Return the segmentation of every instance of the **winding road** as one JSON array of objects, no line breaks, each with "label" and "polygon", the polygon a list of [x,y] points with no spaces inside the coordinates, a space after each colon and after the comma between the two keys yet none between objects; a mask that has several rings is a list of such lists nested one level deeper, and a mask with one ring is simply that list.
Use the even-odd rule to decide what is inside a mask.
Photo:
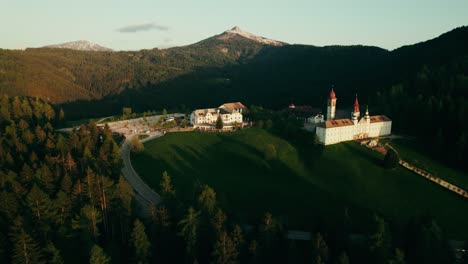
[{"label": "winding road", "polygon": [[[134,169],[131,163],[130,154],[130,142],[133,137],[138,136],[138,133],[133,135],[128,135],[126,139],[121,146],[121,155],[123,162],[122,174],[132,187],[134,191],[134,197],[141,207],[144,213],[148,214],[151,205],[157,205],[161,200],[160,196],[147,185],[138,175]],[[164,134],[160,132],[151,132],[148,137],[142,140],[142,143],[149,140],[163,136]]]}]

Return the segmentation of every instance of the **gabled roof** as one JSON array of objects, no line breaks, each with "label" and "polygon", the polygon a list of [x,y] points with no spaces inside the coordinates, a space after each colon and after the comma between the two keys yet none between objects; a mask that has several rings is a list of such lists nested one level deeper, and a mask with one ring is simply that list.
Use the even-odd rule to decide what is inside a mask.
[{"label": "gabled roof", "polygon": [[373,123],[382,122],[386,122],[391,121],[391,119],[384,115],[377,115],[375,116],[370,116],[370,122]]},{"label": "gabled roof", "polygon": [[328,128],[339,127],[346,126],[350,126],[354,125],[353,121],[350,119],[338,119],[334,120],[330,120],[326,121],[323,123],[323,127]]},{"label": "gabled roof", "polygon": [[230,103],[226,103],[220,106],[220,108],[224,108],[230,111],[232,111],[238,109],[245,109],[246,107],[240,102],[232,102]]}]

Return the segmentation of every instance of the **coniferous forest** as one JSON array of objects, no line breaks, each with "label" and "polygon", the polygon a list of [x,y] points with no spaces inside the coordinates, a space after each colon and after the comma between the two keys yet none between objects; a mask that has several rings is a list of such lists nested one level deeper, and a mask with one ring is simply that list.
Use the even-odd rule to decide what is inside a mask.
[{"label": "coniferous forest", "polygon": [[[310,241],[293,241],[287,239],[284,222],[268,212],[253,225],[241,225],[229,212],[219,207],[218,198],[215,191],[207,185],[198,186],[191,201],[180,199],[168,173],[163,174],[158,191],[164,202],[143,209],[132,197],[132,189],[119,173],[122,166],[119,146],[108,127],[98,128],[93,122],[67,133],[60,133],[53,129],[66,119],[66,113],[39,99],[2,96],[0,111],[0,260],[3,263],[347,263],[451,263],[455,259],[442,230],[430,216],[415,219],[408,223],[408,231],[404,235],[395,233],[385,219],[377,215],[370,219],[372,232],[354,237],[344,225],[332,231],[317,227]],[[467,261],[467,256],[461,255],[458,261]]]}]

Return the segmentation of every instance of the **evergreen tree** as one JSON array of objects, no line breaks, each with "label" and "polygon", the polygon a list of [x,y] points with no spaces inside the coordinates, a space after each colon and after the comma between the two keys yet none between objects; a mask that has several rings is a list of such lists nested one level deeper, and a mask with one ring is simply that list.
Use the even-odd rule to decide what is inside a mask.
[{"label": "evergreen tree", "polygon": [[90,259],[90,264],[106,264],[111,263],[111,261],[110,257],[106,255],[102,248],[97,245],[94,245],[91,250]]},{"label": "evergreen tree", "polygon": [[391,245],[391,233],[389,229],[388,225],[383,219],[376,215],[374,215],[374,232],[371,236],[370,243],[370,249],[374,259],[374,263],[385,263],[387,262]]},{"label": "evergreen tree", "polygon": [[64,176],[63,174],[62,182],[60,184],[60,190],[61,190],[66,193],[70,193],[72,189],[73,185],[72,181],[69,174],[67,173],[66,172]]},{"label": "evergreen tree", "polygon": [[83,231],[90,236],[87,237],[93,237],[95,242],[99,235],[99,231],[98,224],[102,222],[102,216],[98,209],[93,206],[89,205],[85,205],[81,210],[79,215],[75,216],[72,223],[73,225],[73,229],[79,229]]},{"label": "evergreen tree", "polygon": [[222,118],[220,114],[219,114],[215,124],[215,128],[219,130],[223,129],[223,125],[224,126]]},{"label": "evergreen tree", "polygon": [[244,247],[245,241],[242,229],[239,225],[236,225],[232,233],[232,240],[236,248],[240,255],[242,252],[242,248]]},{"label": "evergreen tree", "polygon": [[318,233],[313,237],[312,242],[313,255],[314,259],[320,259],[320,261],[327,262],[329,254],[328,247],[320,232]]},{"label": "evergreen tree", "polygon": [[26,198],[27,202],[32,214],[36,219],[36,220],[40,222],[44,222],[45,221],[51,217],[51,213],[50,211],[51,207],[51,203],[50,199],[40,188],[35,185],[34,185],[29,193]]},{"label": "evergreen tree", "polygon": [[186,251],[188,255],[191,259],[195,259],[195,250],[197,242],[198,234],[198,229],[200,222],[200,213],[196,211],[191,207],[188,210],[187,214],[184,219],[179,222],[179,226],[181,227],[181,232],[178,234],[183,237],[186,243]]},{"label": "evergreen tree", "polygon": [[150,256],[150,249],[151,245],[145,232],[145,227],[142,222],[138,219],[136,219],[134,223],[134,226],[133,231],[131,237],[131,244],[135,251],[135,254],[136,262],[141,264],[148,263],[148,259]]},{"label": "evergreen tree", "polygon": [[48,262],[48,263],[53,264],[62,264],[64,263],[59,250],[55,247],[53,243],[50,242],[47,246],[45,250]]},{"label": "evergreen tree", "polygon": [[391,147],[387,152],[384,158],[383,163],[384,167],[388,169],[393,168],[394,168],[398,165],[399,159],[398,155]]},{"label": "evergreen tree", "polygon": [[18,218],[14,223],[11,234],[11,240],[13,244],[12,263],[23,264],[39,264],[44,263],[42,253],[40,250],[39,244],[23,229],[22,224],[22,220]]},{"label": "evergreen tree", "polygon": [[32,182],[33,178],[33,171],[27,163],[26,162],[23,166],[22,171],[21,169],[20,176],[22,177],[22,181],[27,184],[30,184]]},{"label": "evergreen tree", "polygon": [[218,235],[223,231],[225,227],[225,223],[227,218],[223,211],[222,210],[218,208],[212,220],[213,225]]},{"label": "evergreen tree", "polygon": [[213,255],[213,263],[220,264],[230,264],[237,263],[237,258],[239,253],[237,250],[236,246],[228,235],[227,232],[223,231],[218,237],[218,239],[215,244],[214,247],[212,255]]},{"label": "evergreen tree", "polygon": [[71,200],[68,195],[64,192],[63,191],[59,191],[55,200],[54,201],[54,208],[58,217],[56,217],[55,222],[56,220],[57,224],[62,225],[66,222],[64,221],[69,218],[72,209],[72,205]]},{"label": "evergreen tree", "polygon": [[210,187],[208,185],[204,185],[200,194],[198,197],[198,203],[201,209],[211,215],[214,211],[216,207],[216,194],[214,190]]},{"label": "evergreen tree", "polygon": [[168,174],[167,171],[164,171],[162,176],[160,184],[161,192],[162,196],[167,197],[169,197],[175,194],[175,192],[171,182],[171,178]]}]

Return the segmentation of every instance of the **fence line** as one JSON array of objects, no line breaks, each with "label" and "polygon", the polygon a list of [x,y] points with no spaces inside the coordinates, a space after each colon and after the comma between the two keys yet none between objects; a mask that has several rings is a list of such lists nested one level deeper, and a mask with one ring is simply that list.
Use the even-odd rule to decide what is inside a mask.
[{"label": "fence line", "polygon": [[400,165],[417,174],[431,181],[460,195],[466,198],[468,198],[468,192],[462,189],[457,186],[435,176],[425,171],[414,166],[403,160],[400,160],[399,163]]}]

